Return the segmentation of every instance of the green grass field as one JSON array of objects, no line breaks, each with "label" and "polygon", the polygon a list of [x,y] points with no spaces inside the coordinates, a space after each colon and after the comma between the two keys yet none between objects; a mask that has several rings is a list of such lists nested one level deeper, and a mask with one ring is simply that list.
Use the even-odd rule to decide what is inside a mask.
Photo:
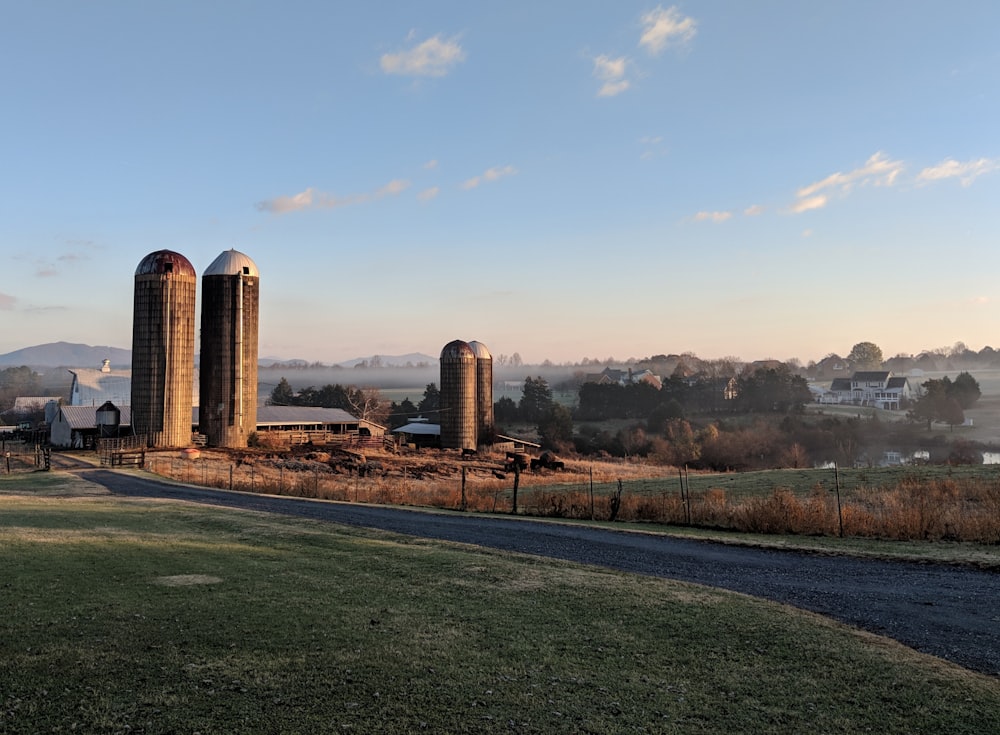
[{"label": "green grass field", "polygon": [[21,495],[6,481],[0,499],[0,545],[4,566],[0,636],[0,732],[175,733],[313,733],[317,732],[578,733],[672,732],[685,733],[980,733],[1000,731],[1000,683],[811,615],[730,593],[533,558],[500,554],[281,517],[156,501]]}]

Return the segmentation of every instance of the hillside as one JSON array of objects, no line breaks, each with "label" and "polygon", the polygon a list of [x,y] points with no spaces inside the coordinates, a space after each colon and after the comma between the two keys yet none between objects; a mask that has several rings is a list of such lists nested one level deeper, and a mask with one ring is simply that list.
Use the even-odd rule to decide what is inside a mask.
[{"label": "hillside", "polygon": [[78,343],[56,342],[24,348],[0,355],[0,366],[58,367],[63,366],[100,368],[104,359],[110,359],[112,368],[121,368],[131,366],[131,350],[107,346],[92,346]]}]

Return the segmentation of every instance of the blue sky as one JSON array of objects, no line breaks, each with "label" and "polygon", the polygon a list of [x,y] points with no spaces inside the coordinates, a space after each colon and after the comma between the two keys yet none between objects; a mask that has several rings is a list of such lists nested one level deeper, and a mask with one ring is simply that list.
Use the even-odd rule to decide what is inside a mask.
[{"label": "blue sky", "polygon": [[989,2],[628,2],[507,2],[7,2],[0,30],[0,162],[0,352],[56,340],[130,347],[133,273],[144,254],[166,247],[188,256],[200,274],[223,249],[235,248],[255,259],[261,271],[261,355],[336,362],[365,354],[437,353],[451,339],[481,340],[496,354],[518,353],[529,363],[695,351],[699,356],[814,360],[874,340],[888,356],[963,343],[1000,348],[1000,43],[1000,4]]}]

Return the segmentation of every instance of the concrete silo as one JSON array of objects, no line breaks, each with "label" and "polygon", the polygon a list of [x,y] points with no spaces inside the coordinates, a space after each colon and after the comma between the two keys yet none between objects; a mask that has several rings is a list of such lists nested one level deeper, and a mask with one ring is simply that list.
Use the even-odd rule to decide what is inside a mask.
[{"label": "concrete silo", "polygon": [[493,379],[492,356],[485,344],[477,341],[472,341],[468,343],[476,358],[477,445],[492,444],[495,437],[493,394]]},{"label": "concrete silo", "polygon": [[476,449],[477,443],[476,374],[476,357],[469,344],[459,339],[449,343],[443,348],[440,359],[440,408],[441,444],[443,448]]},{"label": "concrete silo", "polygon": [[257,418],[259,297],[259,274],[256,264],[246,255],[234,250],[228,250],[219,255],[204,272],[202,284],[201,339],[199,392],[199,431],[206,436],[208,446],[229,447],[246,447],[249,435],[255,430]]},{"label": "concrete silo", "polygon": [[192,430],[192,404],[191,387],[193,383],[197,276],[192,265],[184,256],[170,250],[161,250],[149,254],[138,265],[135,274],[132,353],[131,398],[132,426],[135,433],[147,436],[147,445],[151,447],[185,447],[190,445]]}]

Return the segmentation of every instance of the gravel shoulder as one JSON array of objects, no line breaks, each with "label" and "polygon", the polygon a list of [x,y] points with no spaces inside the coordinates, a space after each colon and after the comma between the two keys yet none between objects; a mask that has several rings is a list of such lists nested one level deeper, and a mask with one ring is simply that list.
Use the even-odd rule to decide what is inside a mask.
[{"label": "gravel shoulder", "polygon": [[479,517],[455,513],[436,513],[222,491],[170,484],[131,474],[89,468],[77,470],[88,480],[120,496],[170,499],[295,516],[507,551],[555,558],[622,571],[701,584],[755,596],[818,613],[982,673],[1000,677],[1000,573],[947,565],[886,561],[743,547],[657,535],[564,525],[511,518]]}]

